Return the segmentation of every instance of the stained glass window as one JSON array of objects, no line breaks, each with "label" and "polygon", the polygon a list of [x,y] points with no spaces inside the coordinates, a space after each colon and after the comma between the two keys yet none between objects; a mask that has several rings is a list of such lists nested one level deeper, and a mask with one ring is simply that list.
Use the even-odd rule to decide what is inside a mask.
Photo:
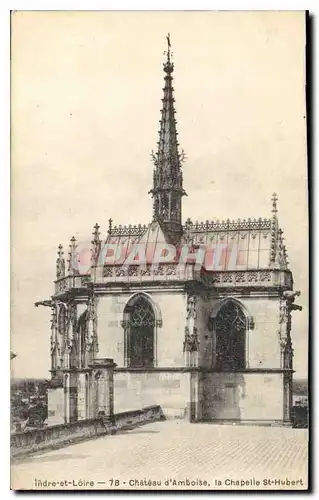
[{"label": "stained glass window", "polygon": [[223,371],[236,371],[245,368],[245,350],[246,318],[240,306],[234,302],[230,300],[223,305],[216,316],[216,348],[217,368]]},{"label": "stained glass window", "polygon": [[141,296],[132,306],[127,307],[126,312],[129,313],[129,320],[127,325],[126,354],[128,367],[139,367],[154,366],[154,337],[155,317],[153,309],[150,303]]}]

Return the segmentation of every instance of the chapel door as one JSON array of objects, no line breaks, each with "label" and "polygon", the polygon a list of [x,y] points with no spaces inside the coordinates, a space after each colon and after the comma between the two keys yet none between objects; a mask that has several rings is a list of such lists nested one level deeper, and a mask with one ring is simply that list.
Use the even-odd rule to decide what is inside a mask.
[{"label": "chapel door", "polygon": [[220,419],[239,419],[240,415],[238,404],[238,400],[237,389],[236,385],[226,384],[223,391],[223,404],[221,410]]}]

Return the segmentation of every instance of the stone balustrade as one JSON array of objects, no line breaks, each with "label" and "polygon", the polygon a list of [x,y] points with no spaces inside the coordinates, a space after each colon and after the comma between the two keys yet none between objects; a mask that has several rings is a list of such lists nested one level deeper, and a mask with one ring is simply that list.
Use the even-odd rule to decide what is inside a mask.
[{"label": "stone balustrade", "polygon": [[[94,279],[94,283],[98,284],[123,282],[127,283],[165,281],[189,281],[194,280],[203,282],[206,286],[221,287],[243,287],[260,286],[265,288],[278,287],[278,286],[290,289],[292,286],[292,279],[291,272],[287,270],[268,269],[250,270],[219,271],[215,272],[202,270],[197,272],[192,265],[185,266],[181,266],[173,264],[164,264],[154,267],[149,264],[145,266],[132,265],[130,266],[104,266],[102,273],[97,273]],[[85,288],[92,278],[88,275],[66,277],[57,281],[55,292],[57,295],[62,294],[71,289],[78,288],[78,289]]]},{"label": "stone balustrade", "polygon": [[34,452],[66,446],[75,442],[95,438],[103,435],[112,434],[120,430],[125,430],[154,421],[164,420],[165,418],[160,406],[151,406],[138,410],[125,412],[114,415],[113,419],[109,420],[102,417],[95,419],[80,420],[76,422],[46,427],[39,429],[30,430],[23,432],[18,432],[11,435],[11,456],[13,459],[27,455]]}]

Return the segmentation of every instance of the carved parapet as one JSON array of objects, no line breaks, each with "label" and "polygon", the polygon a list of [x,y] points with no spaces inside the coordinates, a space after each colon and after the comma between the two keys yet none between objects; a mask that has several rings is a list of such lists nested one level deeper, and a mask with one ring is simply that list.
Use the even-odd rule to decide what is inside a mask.
[{"label": "carved parapet", "polygon": [[195,279],[196,274],[192,265],[180,266],[179,264],[171,263],[166,264],[152,265],[153,264],[133,265],[126,266],[122,265],[108,266],[104,266],[103,270],[102,277],[95,280],[100,283],[118,282],[123,282],[127,283],[157,281],[182,281]]},{"label": "carved parapet", "polygon": [[191,219],[188,219],[182,229],[186,232],[192,233],[212,231],[229,231],[248,230],[271,229],[271,219],[264,218],[254,219],[249,218],[245,219],[230,220],[230,219],[219,221],[220,220],[212,221],[198,222],[192,223]]},{"label": "carved parapet", "polygon": [[251,287],[266,288],[291,288],[292,284],[292,277],[290,271],[266,269],[259,269],[261,270],[225,271],[208,271],[202,270],[198,279],[204,284],[209,287],[218,288],[247,288]]},{"label": "carved parapet", "polygon": [[144,225],[139,224],[137,225],[130,225],[126,226],[126,225],[111,226],[109,230],[109,234],[113,236],[142,236],[147,230],[148,226],[144,224]]},{"label": "carved parapet", "polygon": [[62,294],[69,290],[71,288],[72,278],[68,277],[66,277],[61,279],[60,279],[55,282],[55,294]]},{"label": "carved parapet", "polygon": [[63,294],[72,289],[88,288],[87,287],[87,285],[92,282],[92,279],[90,275],[79,275],[75,276],[67,276],[64,278],[55,281],[55,294],[58,295]]}]

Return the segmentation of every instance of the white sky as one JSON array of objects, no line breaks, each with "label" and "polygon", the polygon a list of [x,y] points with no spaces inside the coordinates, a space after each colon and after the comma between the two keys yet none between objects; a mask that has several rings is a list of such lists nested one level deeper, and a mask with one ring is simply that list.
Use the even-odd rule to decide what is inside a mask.
[{"label": "white sky", "polygon": [[13,15],[12,26],[12,349],[19,354],[13,363],[15,376],[47,377],[50,366],[49,349],[49,309],[33,307],[34,302],[52,296],[55,273],[56,246],[61,242],[66,248],[73,233],[80,241],[89,240],[96,221],[106,233],[109,216],[117,224],[150,222],[152,205],[148,192],[152,182],[152,166],[149,155],[156,146],[163,82],[162,61],[166,44],[165,35],[170,31],[175,65],[174,79],[179,140],[188,157],[184,167],[184,186],[188,194],[183,205],[183,216],[197,220],[249,217],[271,217],[271,194],[276,191],[279,197],[279,220],[283,229],[296,288],[303,292],[298,301],[304,311],[294,313],[292,335],[294,344],[296,377],[307,375],[308,253],[304,56],[305,39],[303,14],[299,12],[153,12],[18,12]]}]

